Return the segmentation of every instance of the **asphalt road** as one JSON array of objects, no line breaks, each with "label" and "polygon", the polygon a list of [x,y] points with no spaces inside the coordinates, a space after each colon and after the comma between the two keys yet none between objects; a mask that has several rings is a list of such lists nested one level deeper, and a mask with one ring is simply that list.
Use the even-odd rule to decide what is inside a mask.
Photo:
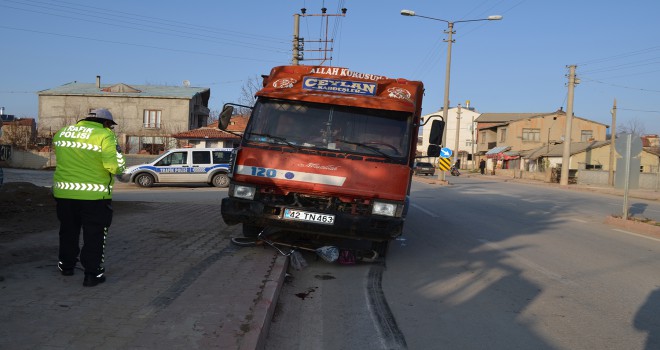
[{"label": "asphalt road", "polygon": [[[603,220],[620,198],[596,193],[580,193],[528,185],[462,178],[452,180],[453,186],[430,185],[416,182],[413,186],[412,203],[403,238],[392,245],[384,270],[373,264],[345,266],[309,259],[310,267],[292,273],[282,292],[267,344],[268,349],[314,348],[337,349],[624,349],[655,349],[660,348],[660,255],[660,240],[636,235],[603,224]],[[648,202],[645,211],[658,210],[657,202]],[[374,288],[382,292],[383,304],[374,293]]]},{"label": "asphalt road", "polygon": [[[268,339],[268,349],[312,348],[413,349],[432,348],[489,349],[660,349],[660,240],[635,234],[603,224],[604,216],[620,211],[621,197],[609,195],[561,190],[539,186],[463,177],[453,179],[450,187],[415,182],[412,191],[413,199],[403,239],[393,243],[385,265],[372,264],[346,265],[329,264],[306,253],[309,266],[301,271],[293,271],[283,289]],[[25,171],[35,184],[49,186],[53,172],[5,169],[5,181],[22,181]],[[658,202],[634,199],[631,203],[639,215],[656,218],[659,212]],[[122,183],[117,195],[138,196],[146,190],[157,196],[163,188],[141,189]],[[223,196],[226,191],[209,187],[186,189],[195,196]]]}]

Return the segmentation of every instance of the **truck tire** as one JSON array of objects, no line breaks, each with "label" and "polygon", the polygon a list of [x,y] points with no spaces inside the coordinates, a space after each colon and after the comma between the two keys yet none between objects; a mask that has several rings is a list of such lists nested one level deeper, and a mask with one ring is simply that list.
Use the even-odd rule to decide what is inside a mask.
[{"label": "truck tire", "polygon": [[214,175],[212,179],[212,185],[216,187],[225,188],[229,186],[229,178],[227,174],[223,173],[219,173],[219,174]]},{"label": "truck tire", "polygon": [[138,185],[142,187],[150,187],[154,184],[155,180],[153,176],[149,174],[145,173],[144,173],[137,175],[134,182]]},{"label": "truck tire", "polygon": [[372,250],[373,250],[377,253],[379,257],[385,257],[387,253],[389,246],[390,241],[378,241],[372,243]]},{"label": "truck tire", "polygon": [[257,237],[259,234],[263,229],[263,227],[243,223],[242,226],[242,232],[244,237]]}]

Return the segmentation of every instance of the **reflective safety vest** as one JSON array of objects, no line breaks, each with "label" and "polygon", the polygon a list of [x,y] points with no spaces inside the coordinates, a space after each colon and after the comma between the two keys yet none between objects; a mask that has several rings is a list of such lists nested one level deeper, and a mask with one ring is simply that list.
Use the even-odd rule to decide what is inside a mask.
[{"label": "reflective safety vest", "polygon": [[119,149],[116,136],[112,130],[103,127],[101,123],[83,120],[74,125],[67,126],[58,131],[53,138],[53,143],[57,163],[53,181],[53,193],[56,198],[87,200],[111,199],[115,174],[120,174],[125,169],[125,161]]}]

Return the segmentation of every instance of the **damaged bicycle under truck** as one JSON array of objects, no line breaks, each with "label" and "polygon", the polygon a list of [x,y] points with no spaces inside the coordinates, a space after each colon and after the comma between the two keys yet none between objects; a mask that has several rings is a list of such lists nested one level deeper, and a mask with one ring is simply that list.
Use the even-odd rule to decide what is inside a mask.
[{"label": "damaged bicycle under truck", "polygon": [[235,149],[229,171],[230,183],[227,197],[222,200],[221,209],[222,219],[229,225],[242,224],[242,235],[249,238],[264,237],[272,232],[310,242],[329,242],[346,249],[369,249],[384,257],[391,241],[402,235],[408,207],[420,120],[423,90],[422,82],[354,72],[346,68],[297,65],[275,67],[263,80],[263,87],[257,92],[255,106],[224,104],[218,127],[226,131],[235,107],[251,108],[251,114],[239,146]]}]

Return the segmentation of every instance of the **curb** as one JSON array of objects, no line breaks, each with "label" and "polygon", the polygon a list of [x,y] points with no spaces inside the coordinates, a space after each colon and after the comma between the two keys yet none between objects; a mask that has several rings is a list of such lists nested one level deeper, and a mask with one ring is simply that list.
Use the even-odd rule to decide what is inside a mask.
[{"label": "curb", "polygon": [[260,350],[265,348],[265,341],[268,334],[269,328],[277,303],[284,280],[288,264],[288,257],[278,254],[274,262],[269,274],[264,281],[261,297],[255,301],[255,306],[253,312],[253,317],[250,328],[239,345],[239,349],[251,349]]},{"label": "curb", "polygon": [[609,225],[618,227],[636,233],[655,238],[660,240],[660,226],[654,225],[649,223],[641,222],[637,220],[626,220],[622,218],[611,216],[607,216],[604,221],[604,223]]}]

